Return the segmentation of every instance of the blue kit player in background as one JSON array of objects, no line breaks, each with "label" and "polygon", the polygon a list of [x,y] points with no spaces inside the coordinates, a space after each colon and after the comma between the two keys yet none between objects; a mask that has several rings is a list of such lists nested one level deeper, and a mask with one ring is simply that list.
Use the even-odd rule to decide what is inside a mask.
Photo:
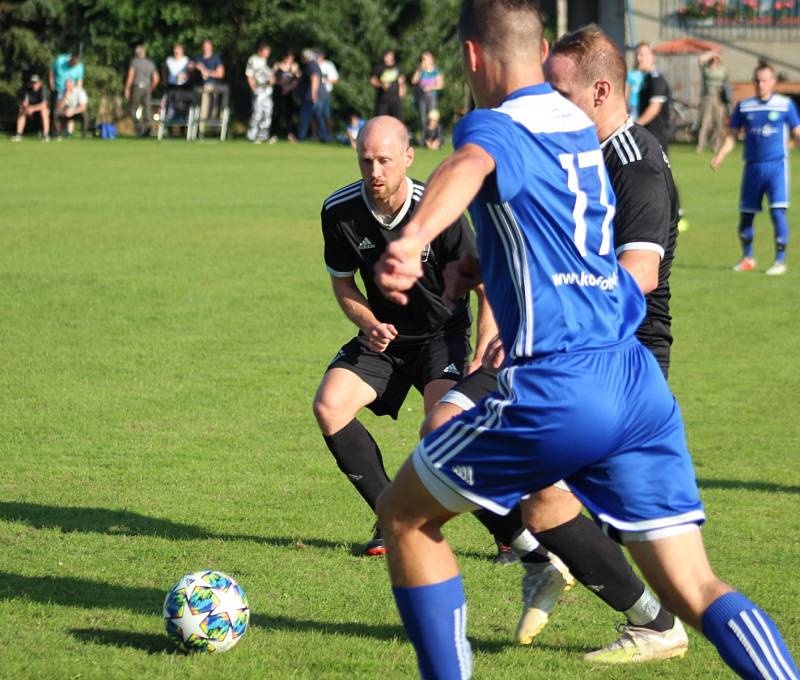
[{"label": "blue kit player in background", "polygon": [[739,234],[743,251],[742,259],[734,266],[734,271],[752,271],[757,265],[753,254],[754,220],[755,214],[761,211],[763,196],[767,194],[775,235],[775,262],[765,272],[769,275],[780,275],[786,272],[785,251],[789,235],[789,227],[786,214],[789,203],[789,173],[787,139],[790,132],[800,144],[800,117],[793,101],[788,97],[774,93],[776,79],[772,67],[762,63],[754,71],[755,96],[736,103],[729,125],[729,130],[718,151],[711,161],[711,169],[716,170],[734,147],[738,133],[744,130],[744,169],[741,187]]},{"label": "blue kit player in background", "polygon": [[680,412],[654,356],[634,337],[645,311],[644,297],[631,275],[618,265],[612,247],[613,196],[592,120],[544,82],[541,60],[546,53],[538,4],[532,0],[463,0],[458,27],[465,73],[478,107],[461,121],[454,137],[455,152],[434,171],[422,202],[398,239],[390,242],[375,269],[377,283],[389,299],[402,304],[421,274],[421,249],[469,206],[476,229],[483,280],[507,355],[496,393],[425,437],[378,501],[379,521],[384,532],[393,594],[424,678],[470,678],[472,658],[466,635],[466,606],[459,568],[440,528],[455,515],[481,507],[504,514],[528,494],[563,478],[597,519],[623,541],[666,608],[705,634],[733,670],[746,678],[799,678],[798,670],[778,630],[766,613],[715,576],[708,562],[699,528],[704,519]]}]

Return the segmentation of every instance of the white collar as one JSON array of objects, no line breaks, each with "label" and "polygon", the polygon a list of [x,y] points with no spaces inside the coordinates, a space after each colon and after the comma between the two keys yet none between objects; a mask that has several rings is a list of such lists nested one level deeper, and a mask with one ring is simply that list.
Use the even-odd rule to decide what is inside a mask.
[{"label": "white collar", "polygon": [[620,126],[600,144],[600,148],[604,149],[607,144],[612,141],[612,139],[616,137],[623,132],[629,129],[633,126],[634,122],[631,116],[628,116],[621,126]]},{"label": "white collar", "polygon": [[404,203],[400,210],[390,223],[386,224],[384,220],[384,216],[376,212],[366,191],[366,184],[362,180],[361,191],[362,199],[369,210],[378,223],[385,229],[390,230],[400,224],[408,212],[410,208],[413,195],[413,183],[410,177],[406,177],[407,187],[407,195]]}]

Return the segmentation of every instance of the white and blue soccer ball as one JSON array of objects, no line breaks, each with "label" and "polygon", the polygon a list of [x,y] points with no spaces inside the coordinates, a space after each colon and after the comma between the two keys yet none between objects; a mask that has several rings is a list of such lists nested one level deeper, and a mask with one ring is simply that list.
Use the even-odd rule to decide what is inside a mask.
[{"label": "white and blue soccer ball", "polygon": [[234,579],[221,572],[213,570],[203,570],[184,576],[167,594],[163,608],[163,614],[168,635],[177,644],[188,652],[224,652],[234,647],[245,633],[249,625],[250,610],[245,592]]}]

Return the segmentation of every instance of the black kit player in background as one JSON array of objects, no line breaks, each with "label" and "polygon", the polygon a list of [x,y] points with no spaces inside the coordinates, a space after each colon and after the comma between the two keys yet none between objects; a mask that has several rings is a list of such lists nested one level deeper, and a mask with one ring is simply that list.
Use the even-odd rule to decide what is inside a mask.
[{"label": "black kit player in background", "polygon": [[[623,56],[598,27],[591,25],[566,35],[554,44],[544,67],[545,76],[555,88],[584,111],[596,125],[604,160],[617,200],[614,221],[614,247],[620,263],[631,273],[646,295],[647,314],[636,335],[654,354],[666,378],[672,341],[668,281],[677,239],[679,204],[668,160],[657,139],[628,116],[624,97],[626,70]],[[523,561],[523,611],[515,635],[517,643],[529,645],[546,624],[560,591],[570,584],[562,566],[614,609],[624,613],[628,620],[619,640],[584,657],[594,663],[628,663],[683,655],[689,645],[682,625],[662,607],[633,572],[619,547],[581,512],[581,505],[563,484],[539,492],[523,504],[522,516],[534,531],[532,543],[518,511],[508,514],[519,522],[507,534],[497,534],[498,540],[511,545]],[[422,430],[438,427],[495,389],[497,368],[484,367],[464,379],[430,414]],[[552,553],[564,562],[552,560]]]},{"label": "black kit player in background", "polygon": [[[381,116],[368,121],[359,134],[357,152],[362,180],[343,187],[326,198],[321,214],[325,258],[335,296],[345,315],[360,329],[358,335],[342,347],[331,362],[314,398],[313,410],[326,443],[337,464],[374,512],[378,495],[389,483],[378,444],[355,416],[365,406],[378,415],[396,416],[412,385],[423,395],[425,414],[467,373],[470,362],[470,315],[468,293],[447,304],[443,301],[445,265],[457,262],[464,254],[476,255],[474,233],[463,216],[426,247],[422,255],[424,275],[411,294],[408,306],[396,305],[382,296],[374,282],[373,269],[388,242],[398,237],[423,195],[424,185],[407,177],[406,172],[415,157],[404,125],[393,117]],[[495,323],[481,289],[478,293],[478,329],[473,367],[478,365],[488,340],[496,333]],[[362,553],[371,556],[386,552],[378,527]],[[355,279],[357,271],[361,276],[365,292],[360,291]]]}]

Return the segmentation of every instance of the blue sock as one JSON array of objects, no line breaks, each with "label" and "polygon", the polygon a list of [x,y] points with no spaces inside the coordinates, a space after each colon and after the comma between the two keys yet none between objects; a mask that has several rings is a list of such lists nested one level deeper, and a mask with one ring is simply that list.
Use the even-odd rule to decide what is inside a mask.
[{"label": "blue sock", "polygon": [[394,587],[393,592],[399,612],[407,633],[417,653],[420,676],[426,680],[465,680],[471,677],[472,657],[471,647],[466,637],[466,606],[462,583],[460,575],[446,581],[431,585],[407,588]]},{"label": "blue sock", "polygon": [[776,255],[776,262],[783,262],[785,259],[785,250],[789,235],[789,227],[785,208],[771,208],[771,214],[775,231]]},{"label": "blue sock", "polygon": [[740,212],[739,235],[744,257],[753,257],[753,248],[752,244],[754,235],[754,231],[753,224],[755,215],[754,213]]},{"label": "blue sock", "polygon": [[800,673],[777,628],[768,615],[739,592],[730,592],[716,599],[702,616],[701,624],[704,634],[714,644],[723,660],[741,677],[751,679],[799,680]]}]

